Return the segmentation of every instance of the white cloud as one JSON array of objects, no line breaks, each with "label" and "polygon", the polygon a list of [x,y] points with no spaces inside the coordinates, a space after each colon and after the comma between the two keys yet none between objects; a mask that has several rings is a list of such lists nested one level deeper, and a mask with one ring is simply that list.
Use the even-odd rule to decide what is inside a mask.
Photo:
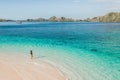
[{"label": "white cloud", "polygon": [[102,7],[106,10],[113,11],[111,10],[116,11],[120,11],[120,0],[87,0],[90,2],[88,3],[103,5],[100,7]]},{"label": "white cloud", "polygon": [[120,5],[114,5],[116,6],[112,6],[106,9],[108,11],[120,11]]},{"label": "white cloud", "polygon": [[89,0],[87,1],[92,2],[97,3],[95,2],[100,3],[111,3],[120,4],[120,0]]},{"label": "white cloud", "polygon": [[120,4],[120,0],[116,0],[115,2],[119,4]]},{"label": "white cloud", "polygon": [[[83,4],[83,1],[79,0],[74,0],[72,1],[75,5],[76,6],[81,7],[80,3],[81,4],[82,4],[83,7],[84,5],[84,3],[86,8],[87,7],[89,6],[91,10],[91,8],[99,9],[103,11],[120,11],[120,0],[85,0]],[[85,2],[86,2],[87,3],[85,3]]]},{"label": "white cloud", "polygon": [[82,1],[78,0],[73,0],[74,3],[80,3]]},{"label": "white cloud", "polygon": [[112,8],[105,9],[109,11],[115,10],[116,11],[120,11],[120,9],[115,7],[110,7]]}]

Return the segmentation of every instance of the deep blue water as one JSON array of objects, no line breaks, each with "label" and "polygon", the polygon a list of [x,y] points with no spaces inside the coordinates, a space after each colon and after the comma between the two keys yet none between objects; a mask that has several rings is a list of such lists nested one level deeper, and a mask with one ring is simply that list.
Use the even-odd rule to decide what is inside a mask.
[{"label": "deep blue water", "polygon": [[58,62],[63,65],[65,65],[61,67],[66,67],[66,68],[70,67],[68,70],[63,68],[62,68],[67,76],[67,70],[69,74],[68,77],[72,80],[80,80],[78,79],[85,80],[120,80],[120,76],[119,78],[120,72],[120,23],[97,23],[77,22],[37,22],[35,23],[25,23],[21,24],[11,23],[0,23],[0,47],[1,47],[0,51],[3,52],[3,50],[7,51],[12,50],[14,53],[14,49],[19,50],[17,49],[23,50],[23,53],[30,49],[33,49],[37,54],[37,56],[46,56],[46,59],[51,57],[52,58],[55,62],[58,58]]}]

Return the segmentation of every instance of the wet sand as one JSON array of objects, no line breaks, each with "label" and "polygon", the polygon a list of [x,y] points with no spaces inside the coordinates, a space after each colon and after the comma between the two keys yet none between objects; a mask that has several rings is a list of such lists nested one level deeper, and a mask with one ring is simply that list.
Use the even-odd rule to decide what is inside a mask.
[{"label": "wet sand", "polygon": [[55,67],[51,64],[50,64],[47,62],[40,60],[33,59],[33,60],[30,59],[20,55],[12,56],[4,55],[0,55],[0,80],[66,80],[65,76]]}]

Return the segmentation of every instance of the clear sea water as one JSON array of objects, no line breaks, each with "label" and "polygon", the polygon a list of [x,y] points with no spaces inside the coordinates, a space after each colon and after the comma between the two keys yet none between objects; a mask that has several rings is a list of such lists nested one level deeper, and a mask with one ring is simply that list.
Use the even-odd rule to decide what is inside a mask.
[{"label": "clear sea water", "polygon": [[77,22],[38,22],[18,24],[10,22],[1,22],[0,25],[0,54],[6,54],[10,55],[15,54],[22,54],[26,56],[29,56],[29,52],[32,48],[34,56],[38,59],[42,59],[48,61],[53,64],[59,69],[62,71],[65,76],[69,78],[69,80],[120,80],[120,23],[97,23]]}]

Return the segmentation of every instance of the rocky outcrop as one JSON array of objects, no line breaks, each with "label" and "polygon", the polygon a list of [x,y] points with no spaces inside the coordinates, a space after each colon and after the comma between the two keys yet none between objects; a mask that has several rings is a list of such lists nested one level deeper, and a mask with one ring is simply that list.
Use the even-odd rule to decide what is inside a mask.
[{"label": "rocky outcrop", "polygon": [[52,17],[51,17],[47,20],[51,22],[51,21],[54,22],[76,22],[77,20],[70,18],[63,17],[59,17],[54,16]]},{"label": "rocky outcrop", "polygon": [[90,18],[85,19],[85,21],[92,22],[120,22],[120,12],[112,12],[107,14],[103,16],[101,16],[95,17],[90,19]]},{"label": "rocky outcrop", "polygon": [[71,18],[61,17],[51,16],[53,17],[51,17],[48,19],[43,18],[33,19],[28,19],[25,21],[31,22],[35,22],[33,21],[38,22],[47,22],[45,21],[50,22],[78,22],[82,20],[80,20]]}]

